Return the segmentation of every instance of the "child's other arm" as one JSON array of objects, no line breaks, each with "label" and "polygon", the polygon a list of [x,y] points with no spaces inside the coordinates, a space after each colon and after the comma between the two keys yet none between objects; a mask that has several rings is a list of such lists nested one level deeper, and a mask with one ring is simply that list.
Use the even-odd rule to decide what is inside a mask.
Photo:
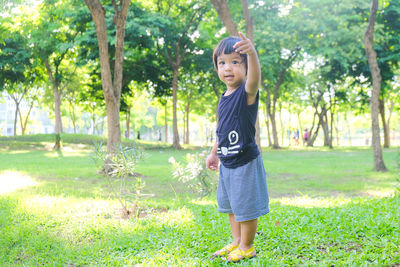
[{"label": "child's other arm", "polygon": [[212,170],[217,170],[218,168],[218,166],[219,160],[217,155],[218,143],[216,142],[213,147],[210,154],[207,158],[206,163],[206,167]]},{"label": "child's other arm", "polygon": [[240,37],[242,40],[233,45],[237,52],[242,54],[244,53],[248,55],[248,61],[247,80],[245,89],[247,94],[247,101],[249,105],[253,104],[255,100],[260,84],[261,74],[260,64],[258,58],[257,53],[252,42],[248,39],[241,33],[239,33]]}]

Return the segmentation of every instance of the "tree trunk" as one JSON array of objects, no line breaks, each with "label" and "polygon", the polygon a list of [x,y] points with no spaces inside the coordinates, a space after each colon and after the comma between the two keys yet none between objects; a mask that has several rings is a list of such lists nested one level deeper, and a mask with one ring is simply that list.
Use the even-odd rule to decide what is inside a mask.
[{"label": "tree trunk", "polygon": [[389,143],[388,141],[388,145],[389,147],[391,143],[390,142],[390,123],[393,112],[394,106],[394,102],[392,98],[390,101],[391,105],[389,109],[389,113],[386,124],[387,126],[388,137]]},{"label": "tree trunk", "polygon": [[76,121],[74,120],[72,120],[74,130],[74,134],[76,134]]},{"label": "tree trunk", "polygon": [[281,135],[282,145],[284,145],[284,128],[282,116],[282,104],[280,101],[279,106],[279,117],[280,127]]},{"label": "tree trunk", "polygon": [[299,49],[294,49],[296,50],[292,51],[290,57],[287,59],[280,72],[278,80],[274,86],[273,93],[272,102],[271,99],[271,93],[268,87],[264,84],[263,79],[262,77],[261,80],[261,84],[267,94],[267,108],[268,114],[270,117],[270,119],[272,127],[272,133],[274,141],[273,148],[280,148],[278,140],[277,130],[275,116],[275,108],[278,98],[278,92],[280,87],[284,80],[284,78],[288,68],[290,67],[297,56]]},{"label": "tree trunk", "polygon": [[130,136],[130,112],[131,108],[129,105],[126,113],[126,132],[125,136],[128,140]]},{"label": "tree trunk", "polygon": [[372,77],[372,93],[371,98],[370,105],[372,124],[372,143],[374,158],[374,170],[382,172],[387,171],[386,167],[383,160],[382,150],[380,138],[379,117],[379,99],[381,87],[381,76],[379,67],[377,62],[376,53],[373,47],[373,39],[374,27],[378,6],[378,0],[372,0],[369,22],[367,29],[364,35],[364,41],[366,54]]},{"label": "tree trunk", "polygon": [[61,134],[63,130],[61,116],[61,94],[59,89],[58,86],[55,86],[54,89],[54,96],[55,114],[55,119],[56,124],[55,126],[56,134]]},{"label": "tree trunk", "polygon": [[190,104],[190,100],[191,96],[190,94],[188,102],[185,108],[185,115],[186,119],[185,117],[186,123],[185,140],[185,144],[189,144],[190,143],[189,136],[189,120]]},{"label": "tree trunk", "polygon": [[330,109],[330,130],[329,143],[329,147],[332,148],[333,148],[333,128],[334,118],[334,114],[332,107]]},{"label": "tree trunk", "polygon": [[340,140],[339,135],[340,134],[339,131],[339,114],[337,114],[336,119],[335,129],[336,135],[336,146],[339,147]]},{"label": "tree trunk", "polygon": [[14,136],[18,135],[16,134],[17,128],[18,113],[19,109],[19,103],[15,102],[16,106],[14,118]]},{"label": "tree trunk", "polygon": [[319,130],[320,128],[321,122],[319,121],[317,125],[317,127],[314,133],[313,134],[310,130],[309,136],[309,140],[307,142],[307,146],[312,147],[314,146],[314,142],[315,142],[317,137],[318,137]]},{"label": "tree trunk", "polygon": [[[27,91],[26,88],[18,98],[18,93],[14,95],[15,94],[10,94],[10,97],[13,99],[16,106],[14,120],[14,136],[18,135],[17,134],[17,128],[18,114],[20,118],[20,123],[22,135],[24,134],[24,129],[21,112],[19,106]],[[32,107],[32,104],[31,106],[27,116],[29,116],[30,111]]]},{"label": "tree trunk", "polygon": [[264,108],[265,119],[265,123],[267,128],[267,132],[268,144],[269,147],[272,147],[271,135],[270,133],[269,122],[268,118],[269,118],[267,111],[267,107],[266,106],[268,105],[265,105]]},{"label": "tree trunk", "polygon": [[[213,90],[216,95],[217,99],[220,99],[221,95],[220,91],[217,87],[215,83],[213,83],[212,86]],[[218,104],[215,108],[215,112],[217,124],[218,122]]]},{"label": "tree trunk", "polygon": [[303,129],[301,120],[300,115],[300,111],[298,111],[296,112],[297,116],[299,129],[299,140],[300,138],[304,139],[303,136]]},{"label": "tree trunk", "polygon": [[57,85],[52,89],[54,89],[53,93],[54,93],[55,116],[55,123],[56,141],[53,149],[58,150],[62,149],[61,148],[61,134],[62,130],[61,111],[61,99],[60,92]]},{"label": "tree trunk", "polygon": [[20,108],[19,110],[19,114],[21,130],[21,134],[24,135],[26,130],[29,117],[34,104],[33,101],[32,101],[29,108],[27,115],[26,114],[25,120],[23,120],[21,112]]},{"label": "tree trunk", "polygon": [[350,122],[347,116],[347,112],[345,112],[345,119],[348,129],[349,141],[349,145],[352,146],[351,131],[351,127]]},{"label": "tree trunk", "polygon": [[275,111],[273,114],[269,113],[269,116],[272,128],[273,146],[271,146],[275,149],[276,149],[280,148],[279,143],[277,129],[276,124]]},{"label": "tree trunk", "polygon": [[[318,113],[317,109],[316,112],[314,116],[312,127],[309,132],[309,139],[307,143],[307,146],[311,146],[310,147],[314,146],[314,143],[316,139],[318,136],[319,130],[323,123],[323,119],[324,113],[322,110],[321,113]],[[318,119],[318,122],[317,127],[314,133],[312,133],[312,129],[314,128],[314,120],[317,115]]]},{"label": "tree trunk", "polygon": [[211,0],[212,3],[220,18],[227,30],[230,36],[238,36],[238,32],[237,27],[232,18],[227,1],[228,0]]},{"label": "tree trunk", "polygon": [[99,48],[103,94],[106,102],[107,125],[108,131],[107,150],[110,155],[121,141],[121,135],[119,114],[120,108],[120,102],[122,82],[124,51],[124,41],[126,20],[129,9],[130,1],[128,0],[120,0],[119,8],[114,0],[112,2],[114,9],[114,23],[116,27],[115,56],[114,67],[114,79],[112,80],[108,49],[107,30],[105,19],[105,10],[98,0],[84,0],[91,13],[95,25]]},{"label": "tree trunk", "polygon": [[328,123],[328,118],[326,110],[323,115],[321,117],[321,125],[323,130],[324,136],[324,146],[330,146],[330,141],[329,143],[330,135]]},{"label": "tree trunk", "polygon": [[45,62],[46,69],[53,87],[54,106],[55,118],[55,135],[56,133],[55,143],[53,149],[56,150],[60,150],[61,148],[61,134],[62,130],[61,109],[61,95],[59,89],[59,81],[56,80],[50,67],[50,65],[48,59],[46,59]]},{"label": "tree trunk", "polygon": [[165,113],[165,143],[168,143],[168,125],[167,110],[167,101],[165,105],[165,111],[164,109]]},{"label": "tree trunk", "polygon": [[183,144],[186,144],[186,114],[187,113],[183,112]]},{"label": "tree trunk", "polygon": [[[313,144],[310,145],[312,138],[313,131],[315,126],[315,118],[316,118],[318,113],[317,110],[314,113],[313,117],[313,121],[312,122],[311,127],[308,131],[309,133],[309,137],[307,141],[305,141],[304,136],[304,132],[302,132],[302,134],[305,145],[309,146],[313,146]],[[318,126],[317,129],[319,126],[318,124]]]},{"label": "tree trunk", "polygon": [[92,119],[92,135],[95,135],[96,133],[96,114],[94,112],[94,107],[93,107],[91,119]]},{"label": "tree trunk", "polygon": [[173,88],[173,147],[177,149],[181,149],[181,147],[179,143],[179,134],[177,124],[177,94],[179,67],[178,68],[174,68],[173,73],[172,90]]},{"label": "tree trunk", "polygon": [[277,102],[272,102],[271,104],[271,93],[269,89],[265,83],[263,82],[263,78],[261,78],[261,84],[263,88],[266,92],[267,93],[266,102],[266,106],[267,116],[269,117],[269,121],[271,125],[271,129],[273,140],[272,148],[279,148],[276,125],[275,116],[275,103]]},{"label": "tree trunk", "polygon": [[278,135],[277,131],[276,114],[276,108],[277,96],[278,88],[279,88],[281,83],[283,80],[283,75],[281,75],[282,80],[280,78],[274,88],[274,96],[273,96],[271,105],[272,107],[269,111],[270,120],[272,128],[273,142],[273,148],[277,149],[280,148],[279,143]]},{"label": "tree trunk", "polygon": [[106,113],[107,119],[107,126],[108,133],[107,131],[108,137],[107,148],[111,153],[117,149],[117,147],[121,142],[120,118],[119,115],[120,108],[120,104],[119,102],[109,101],[107,105]]},{"label": "tree trunk", "polygon": [[292,124],[291,119],[292,121],[291,115],[292,115],[290,111],[289,112],[289,120],[287,126],[288,124],[288,130],[287,128],[286,132],[288,139],[288,146],[291,146],[291,140],[292,136],[291,131],[291,122]]},{"label": "tree trunk", "polygon": [[379,111],[381,118],[382,123],[384,132],[384,145],[382,145],[386,148],[389,148],[390,146],[390,132],[389,127],[386,120],[385,111],[385,104],[383,99],[379,99]]},{"label": "tree trunk", "polygon": [[70,109],[69,107],[71,118],[71,119],[73,126],[74,130],[74,134],[76,134],[76,119],[75,110],[73,106],[72,100],[68,100],[68,101],[70,105]]}]

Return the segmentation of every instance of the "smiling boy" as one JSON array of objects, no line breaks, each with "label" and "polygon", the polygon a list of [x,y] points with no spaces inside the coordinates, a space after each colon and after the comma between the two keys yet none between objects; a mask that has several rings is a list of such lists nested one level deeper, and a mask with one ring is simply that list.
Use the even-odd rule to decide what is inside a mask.
[{"label": "smiling boy", "polygon": [[260,152],[255,142],[255,126],[258,110],[259,94],[258,90],[260,83],[261,72],[257,54],[252,42],[239,32],[240,37],[229,37],[222,40],[215,49],[213,55],[213,60],[215,68],[221,81],[226,85],[227,89],[221,96],[218,108],[217,140],[206,162],[207,168],[217,171],[219,162],[221,161],[218,187],[217,192],[218,210],[223,213],[228,213],[229,221],[234,242],[215,252],[213,256],[224,256],[228,261],[237,262],[243,259],[256,256],[256,251],[253,243],[257,228],[258,218],[269,212],[266,176]]}]

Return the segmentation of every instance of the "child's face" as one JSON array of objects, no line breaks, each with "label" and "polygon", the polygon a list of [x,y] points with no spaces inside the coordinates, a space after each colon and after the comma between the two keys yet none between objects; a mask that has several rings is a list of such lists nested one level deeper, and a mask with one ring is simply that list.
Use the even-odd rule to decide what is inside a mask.
[{"label": "child's face", "polygon": [[246,77],[246,66],[241,57],[238,53],[232,53],[230,54],[222,54],[217,57],[218,75],[221,81],[225,83],[228,89],[236,89],[245,81]]}]

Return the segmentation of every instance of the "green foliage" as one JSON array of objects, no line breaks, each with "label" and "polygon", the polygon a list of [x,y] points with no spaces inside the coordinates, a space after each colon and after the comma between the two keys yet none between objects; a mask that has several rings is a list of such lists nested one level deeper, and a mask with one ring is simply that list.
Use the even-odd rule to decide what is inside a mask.
[{"label": "green foliage", "polygon": [[172,164],[173,168],[173,177],[183,183],[195,194],[199,194],[202,198],[210,194],[215,191],[217,184],[218,178],[217,173],[206,168],[205,160],[207,155],[208,155],[207,151],[202,151],[201,153],[197,153],[193,154],[188,153],[186,156],[186,163],[182,164],[182,163],[176,161],[174,157],[171,157],[168,161]]},{"label": "green foliage", "polygon": [[30,67],[31,63],[30,59],[32,55],[25,38],[18,32],[10,32],[8,38],[3,39],[0,43],[0,92],[6,87],[12,90],[16,83],[23,83],[26,79],[25,75],[27,71]]}]

